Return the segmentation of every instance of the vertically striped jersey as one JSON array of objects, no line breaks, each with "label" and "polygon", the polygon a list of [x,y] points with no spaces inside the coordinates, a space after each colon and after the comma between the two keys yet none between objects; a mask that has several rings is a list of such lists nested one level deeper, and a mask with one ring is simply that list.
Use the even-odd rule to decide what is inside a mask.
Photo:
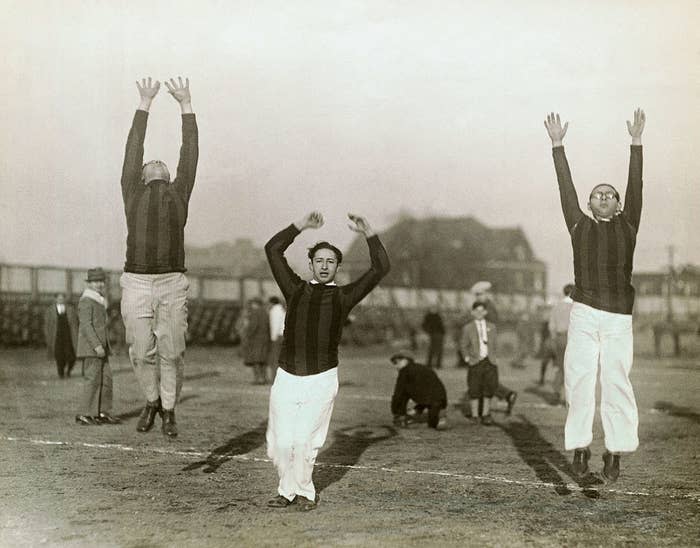
[{"label": "vertically striped jersey", "polygon": [[145,185],[142,181],[144,146],[148,112],[137,109],[127,141],[121,181],[128,230],[125,272],[144,274],[156,274],[185,271],[184,228],[187,220],[188,204],[194,184],[198,158],[198,132],[195,114],[182,114],[182,142],[176,177],[173,182],[155,181]]},{"label": "vertically striped jersey", "polygon": [[635,292],[631,282],[633,259],[642,206],[642,146],[631,145],[628,179],[623,212],[608,221],[598,221],[584,214],[580,208],[563,146],[553,148],[553,156],[558,182],[562,207],[567,227],[570,233],[574,260],[575,290],[571,296],[573,300],[604,311],[625,314],[632,314]]},{"label": "vertically striped jersey", "polygon": [[308,282],[300,278],[289,266],[284,256],[284,252],[300,232],[293,224],[274,236],[265,246],[266,254],[274,276],[287,302],[283,342],[278,365],[291,374],[302,376],[313,375],[338,366],[338,349],[344,324],[351,309],[365,297],[389,271],[389,261],[385,249],[376,235],[367,239],[372,266],[357,280],[344,286]]}]

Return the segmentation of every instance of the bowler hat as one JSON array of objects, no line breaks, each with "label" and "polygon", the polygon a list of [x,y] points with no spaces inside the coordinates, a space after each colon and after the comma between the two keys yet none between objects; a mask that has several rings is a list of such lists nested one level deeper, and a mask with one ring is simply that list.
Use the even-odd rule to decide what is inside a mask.
[{"label": "bowler hat", "polygon": [[102,268],[98,267],[98,268],[89,269],[88,271],[86,280],[87,282],[106,281],[106,274]]}]

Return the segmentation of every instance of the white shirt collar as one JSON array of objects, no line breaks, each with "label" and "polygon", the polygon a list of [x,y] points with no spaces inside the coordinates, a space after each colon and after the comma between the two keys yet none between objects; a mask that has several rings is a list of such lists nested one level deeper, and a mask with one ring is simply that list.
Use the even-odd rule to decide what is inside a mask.
[{"label": "white shirt collar", "polygon": [[314,285],[319,285],[334,286],[338,285],[334,281],[324,284],[314,279],[311,279],[309,283],[313,284]]}]

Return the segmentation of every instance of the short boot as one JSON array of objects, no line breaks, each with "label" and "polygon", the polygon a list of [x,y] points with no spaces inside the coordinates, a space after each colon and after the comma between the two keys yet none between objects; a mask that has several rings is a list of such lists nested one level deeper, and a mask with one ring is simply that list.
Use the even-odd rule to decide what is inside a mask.
[{"label": "short boot", "polygon": [[153,426],[156,414],[162,414],[161,401],[159,399],[154,402],[147,402],[140,415],[137,425],[137,431],[142,432],[148,432]]},{"label": "short boot", "polygon": [[169,437],[176,437],[178,433],[176,425],[174,409],[172,410],[163,410],[162,426],[162,430],[165,435]]},{"label": "short boot", "polygon": [[618,479],[620,472],[620,456],[609,452],[606,450],[602,457],[604,465],[602,474],[605,480],[610,483],[614,483]]},{"label": "short boot", "polygon": [[589,469],[588,462],[591,456],[591,452],[589,448],[581,448],[575,450],[572,464],[572,468],[575,475],[579,476],[583,476],[587,473]]}]

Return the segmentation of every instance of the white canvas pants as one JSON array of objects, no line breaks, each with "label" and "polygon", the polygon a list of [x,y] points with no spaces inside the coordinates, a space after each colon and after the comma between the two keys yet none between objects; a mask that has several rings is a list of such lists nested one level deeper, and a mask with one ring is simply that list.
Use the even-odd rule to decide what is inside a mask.
[{"label": "white canvas pants", "polygon": [[633,360],[633,346],[632,315],[605,312],[580,303],[574,303],[571,312],[564,363],[566,401],[569,405],[565,428],[565,450],[587,447],[591,442],[596,400],[596,381],[600,370],[601,397],[600,408],[606,450],[613,452],[631,452],[638,448],[638,413],[634,393],[629,378]]},{"label": "white canvas pants", "polygon": [[316,457],[326,438],[338,388],[337,367],[315,375],[303,376],[295,376],[279,367],[270,394],[268,427],[266,435],[268,455],[276,466],[279,478],[278,493],[291,501],[298,495],[314,501],[316,492],[312,479],[312,475]]}]

